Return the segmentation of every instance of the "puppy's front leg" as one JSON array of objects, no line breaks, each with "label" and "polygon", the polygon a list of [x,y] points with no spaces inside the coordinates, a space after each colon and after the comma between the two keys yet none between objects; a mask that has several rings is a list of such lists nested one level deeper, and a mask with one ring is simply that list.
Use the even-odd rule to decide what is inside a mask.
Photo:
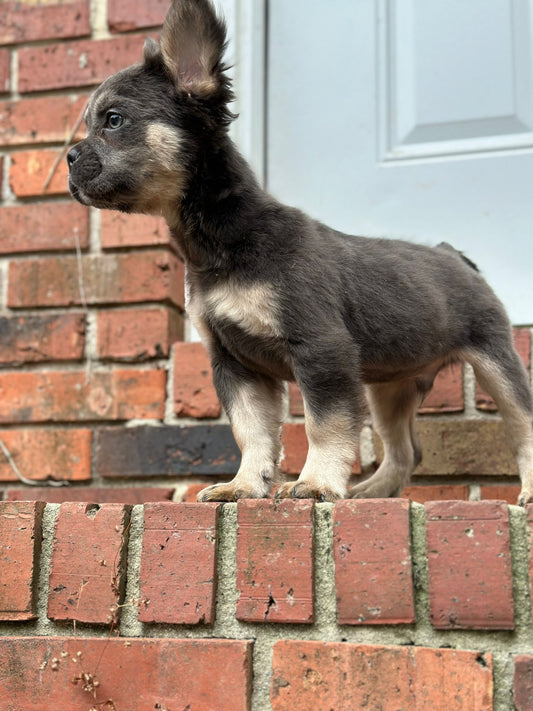
[{"label": "puppy's front leg", "polygon": [[223,359],[219,358],[213,361],[213,379],[219,397],[229,417],[234,436],[242,454],[241,464],[237,473],[232,481],[207,487],[198,494],[198,501],[233,501],[244,498],[261,498],[269,496],[272,487],[278,480],[281,448],[282,390],[279,383],[270,378],[253,373],[247,370],[226,353]]},{"label": "puppy's front leg", "polygon": [[329,344],[317,344],[312,353],[294,356],[296,378],[303,396],[306,432],[309,444],[307,458],[297,482],[283,484],[276,493],[277,498],[312,498],[323,501],[333,501],[346,496],[348,482],[356,456],[360,431],[366,410],[366,401],[361,381],[358,376],[357,355],[352,343],[334,340]]}]

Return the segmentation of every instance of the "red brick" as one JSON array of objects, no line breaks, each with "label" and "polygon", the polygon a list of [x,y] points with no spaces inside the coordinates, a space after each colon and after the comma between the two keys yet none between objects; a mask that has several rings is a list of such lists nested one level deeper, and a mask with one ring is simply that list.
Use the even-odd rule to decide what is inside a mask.
[{"label": "red brick", "polygon": [[122,602],[126,575],[125,564],[127,532],[131,507],[121,504],[92,504],[75,502],[61,504],[55,527],[49,584],[48,615],[51,619],[107,624],[117,619],[120,608],[115,607]]},{"label": "red brick", "polygon": [[249,622],[312,623],[314,619],[313,519],[314,504],[311,500],[263,500],[239,501],[237,511],[237,589],[240,595],[237,604],[236,619]]},{"label": "red brick", "polygon": [[520,485],[489,485],[481,486],[481,499],[486,500],[501,500],[505,501],[509,504],[516,504],[521,490]]},{"label": "red brick", "polygon": [[5,49],[0,49],[0,93],[7,93],[10,89],[10,70],[11,56],[9,51]]},{"label": "red brick", "polygon": [[149,3],[138,4],[135,0],[108,0],[108,24],[112,32],[123,32],[140,28],[157,26],[162,24],[168,9],[168,0],[153,0]]},{"label": "red brick", "polygon": [[298,386],[294,383],[289,383],[288,389],[289,395],[289,402],[290,414],[294,416],[303,416],[304,414],[303,400],[301,392]]},{"label": "red brick", "polygon": [[[0,698],[7,700],[6,711],[16,710],[47,711],[58,709],[65,711],[86,711],[94,707],[107,711],[111,711],[110,699],[116,711],[144,711],[156,709],[171,711],[251,711],[252,642],[239,640],[197,639],[131,639],[67,637],[0,637],[0,656],[3,661],[3,672],[0,678]],[[82,683],[74,681],[82,672],[95,677],[99,683],[95,700],[92,694],[84,691]]]},{"label": "red brick", "polygon": [[533,708],[533,655],[517,655],[514,660],[514,701],[515,711],[531,711]]},{"label": "red brick", "polygon": [[[173,253],[161,249],[128,254],[83,255],[81,268],[86,302],[92,304],[133,303],[147,301],[168,301],[182,307],[184,298],[184,274],[183,265]],[[75,256],[12,260],[9,265],[8,282],[8,306],[13,308],[79,305],[81,301],[79,282],[79,264]]]},{"label": "red brick", "polygon": [[111,249],[144,246],[171,245],[169,230],[163,218],[149,215],[133,214],[126,214],[114,211],[101,211],[101,231],[100,238],[103,249]]},{"label": "red brick", "polygon": [[[514,341],[514,345],[528,372],[530,372],[531,356],[531,337],[529,328],[515,328],[513,331]],[[494,400],[478,385],[476,387],[476,408],[483,411],[488,411],[492,412],[497,410]]]},{"label": "red brick", "polygon": [[2,14],[0,18],[0,44],[20,43],[37,40],[82,36],[90,34],[89,0],[62,0],[58,2],[51,2],[37,3],[33,0],[9,0],[2,3]]},{"label": "red brick", "polygon": [[0,423],[100,420],[163,419],[164,410],[166,373],[162,370],[140,370],[124,369],[120,370],[93,372],[87,383],[85,371],[75,372],[52,371],[46,372],[0,372]]},{"label": "red brick", "polygon": [[69,203],[35,203],[1,208],[0,215],[0,254],[21,252],[63,250],[75,250],[77,241],[81,249],[87,248],[89,239],[89,209],[73,201]]},{"label": "red brick", "polygon": [[419,409],[419,413],[461,412],[464,408],[463,385],[463,368],[461,364],[457,364],[440,371],[437,375],[432,389],[425,399],[422,405]]},{"label": "red brick", "polygon": [[[36,481],[45,481],[49,480],[83,482],[91,480],[91,431],[87,429],[7,429],[0,432],[0,437],[22,475],[26,478]],[[18,478],[4,455],[0,453],[0,480],[17,482]],[[28,493],[36,491],[32,486]]]},{"label": "red brick", "polygon": [[85,40],[25,48],[19,49],[19,91],[24,92],[41,91],[51,89],[88,86],[98,84],[119,69],[141,60],[144,36],[127,35],[122,37],[95,41]]},{"label": "red brick", "polygon": [[39,567],[38,562],[41,540],[41,525],[44,502],[0,502],[0,620],[9,621],[28,620],[36,617],[36,589]]},{"label": "red brick", "polygon": [[168,487],[124,487],[118,488],[88,487],[70,487],[29,487],[18,489],[11,489],[6,492],[5,497],[7,501],[40,501],[49,503],[80,502],[86,502],[89,497],[92,501],[99,504],[108,503],[119,503],[133,505],[156,501],[171,500],[175,489]]},{"label": "red brick", "polygon": [[181,500],[184,502],[197,502],[197,494],[206,487],[206,483],[202,483],[200,484],[192,484],[188,486],[183,495]]},{"label": "red brick", "polygon": [[469,496],[469,485],[416,485],[405,487],[402,492],[401,497],[420,503],[425,503],[429,501],[458,500],[468,500]]},{"label": "red brick", "polygon": [[[0,145],[15,146],[34,143],[55,142],[64,142],[69,135],[85,106],[88,100],[88,96],[56,96],[50,97],[23,99],[16,101],[10,101],[0,102]],[[81,125],[76,135],[76,139],[81,140],[85,132]]]},{"label": "red brick", "polygon": [[176,343],[174,347],[174,411],[178,417],[215,418],[220,416],[221,408],[213,383],[210,362],[204,346],[200,343]]},{"label": "red brick", "polygon": [[[306,459],[308,448],[308,442],[305,430],[305,425],[300,423],[287,423],[283,426],[282,433],[282,440],[284,453],[284,457],[281,463],[281,470],[287,474],[300,474]],[[351,469],[353,473],[361,473],[359,456]]]},{"label": "red brick", "polygon": [[141,558],[139,619],[144,622],[184,624],[215,623],[217,526],[220,504],[182,503],[146,504],[144,511],[144,529]]},{"label": "red brick", "polygon": [[281,641],[274,644],[273,671],[271,686],[272,711],[327,711],[345,709],[373,709],[381,711],[393,711],[419,709],[457,711],[492,711],[492,658],[476,652],[412,647],[393,647],[307,641]]},{"label": "red brick", "polygon": [[40,149],[11,153],[11,166],[9,176],[9,185],[17,197],[40,197],[44,194],[49,195],[63,195],[68,194],[68,169],[66,160],[60,161],[48,186],[45,191],[45,185],[61,149]]},{"label": "red brick", "polygon": [[130,361],[143,361],[155,358],[168,357],[172,343],[177,340],[183,338],[183,318],[181,314],[171,307],[100,311],[97,316],[98,349],[99,357],[105,360]]},{"label": "red brick", "polygon": [[18,365],[26,363],[44,362],[56,360],[62,361],[79,360],[83,357],[85,340],[85,314],[63,314],[61,315],[39,315],[0,317],[0,365]]},{"label": "red brick", "polygon": [[409,501],[397,500],[348,500],[336,502],[333,519],[335,574],[337,597],[337,619],[339,624],[394,624],[411,623],[415,621],[410,544]]},{"label": "red brick", "polygon": [[425,504],[426,516],[426,539],[429,573],[430,616],[433,626],[438,629],[514,629],[514,617],[508,507],[502,502],[433,502]]},{"label": "red brick", "polygon": [[[421,442],[423,457],[422,461],[415,471],[415,476],[420,475],[426,476],[453,475],[465,476],[470,475],[478,476],[491,475],[517,475],[516,464],[509,451],[502,422],[498,420],[462,420],[425,418],[417,421],[417,429]],[[381,461],[383,454],[380,438],[375,435],[374,440],[377,461]]]}]

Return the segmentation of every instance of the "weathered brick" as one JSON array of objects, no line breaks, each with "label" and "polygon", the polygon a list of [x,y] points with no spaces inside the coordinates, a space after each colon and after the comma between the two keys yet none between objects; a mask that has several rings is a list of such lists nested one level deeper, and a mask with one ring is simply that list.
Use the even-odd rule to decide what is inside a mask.
[{"label": "weathered brick", "polygon": [[516,504],[520,493],[521,488],[519,484],[514,485],[510,484],[506,485],[496,484],[494,485],[483,485],[480,487],[481,499],[486,500],[500,500],[505,501],[509,504]]},{"label": "weathered brick", "polygon": [[168,9],[168,0],[153,0],[149,3],[144,3],[140,5],[134,0],[108,0],[108,24],[112,32],[123,32],[140,28],[157,26],[162,24]]},{"label": "weathered brick", "polygon": [[19,91],[24,92],[41,91],[51,89],[88,86],[98,84],[111,74],[124,67],[141,60],[144,36],[127,35],[122,37],[100,40],[85,40],[21,48],[19,52]]},{"label": "weathered brick", "polygon": [[459,412],[463,411],[464,407],[463,386],[463,367],[459,364],[455,364],[439,372],[436,377],[432,389],[423,402],[419,409],[419,413]]},{"label": "weathered brick", "polygon": [[83,357],[85,340],[85,314],[68,314],[58,315],[40,315],[0,317],[0,365],[19,365],[25,363],[38,362],[79,360]]},{"label": "weathered brick", "polygon": [[517,655],[514,660],[514,681],[513,685],[514,693],[514,701],[515,711],[531,711],[533,708],[533,655]]},{"label": "weathered brick", "polygon": [[19,489],[11,489],[5,492],[6,501],[40,501],[50,503],[79,502],[86,502],[89,497],[92,502],[100,504],[109,503],[117,503],[133,505],[144,504],[149,502],[171,500],[175,489],[168,487],[111,487],[107,488],[101,487],[70,486],[66,487],[27,487]]},{"label": "weathered brick", "polygon": [[202,343],[176,343],[173,350],[174,364],[174,411],[178,417],[215,418],[221,415],[221,407],[212,380],[212,373],[209,358]]},{"label": "weathered brick", "polygon": [[161,217],[137,214],[127,214],[106,210],[101,212],[101,232],[100,236],[101,244],[104,249],[111,249],[144,246],[171,245],[170,235],[165,220]]},{"label": "weathered brick", "polygon": [[[0,102],[0,145],[15,146],[35,143],[56,142],[63,142],[69,137],[76,122],[88,101],[88,96],[53,96]],[[84,128],[80,126],[75,138],[80,141],[85,132]]]},{"label": "weathered brick", "polygon": [[192,475],[220,475],[236,473],[240,459],[240,453],[228,425],[197,425],[190,427],[164,426],[160,427],[141,426],[118,431],[113,428],[103,428],[96,432],[95,467],[98,475],[107,478],[120,477],[140,477]]},{"label": "weathered brick", "polygon": [[[184,275],[183,264],[168,250],[155,249],[129,254],[87,255],[82,257],[81,271],[86,302],[92,304],[135,303],[146,301],[169,301],[182,307],[184,298]],[[8,304],[11,308],[77,305],[81,303],[79,261],[73,256],[28,259],[15,259],[10,262],[8,277]]]},{"label": "weathered brick", "polygon": [[[529,328],[515,328],[513,331],[514,345],[528,372],[530,372],[531,356],[531,336]],[[476,408],[483,411],[497,411],[495,401],[478,385],[476,387]]]},{"label": "weathered brick", "polygon": [[314,620],[313,517],[314,502],[307,500],[263,500],[239,501],[237,511],[237,589],[240,595],[237,604],[236,619],[249,622],[310,623]]},{"label": "weathered brick", "polygon": [[123,361],[143,361],[156,358],[168,357],[172,343],[182,338],[184,324],[182,315],[175,309],[166,307],[100,311],[97,315],[97,325],[98,353],[101,359]]},{"label": "weathered brick", "polygon": [[52,619],[108,624],[118,619],[120,608],[116,606],[122,603],[125,583],[125,563],[127,532],[131,507],[121,504],[95,504],[72,502],[61,504],[55,526],[49,584],[48,616]]},{"label": "weathered brick", "polygon": [[89,237],[89,209],[73,201],[69,203],[34,203],[1,208],[0,235],[0,254],[37,251],[70,250],[76,250],[77,243],[81,249],[87,248]]},{"label": "weathered brick", "polygon": [[166,373],[162,370],[143,370],[124,369],[110,371],[94,371],[88,382],[84,371],[76,372],[51,371],[43,372],[0,372],[0,423],[77,421],[98,420],[163,419],[164,410]]},{"label": "weathered brick", "polygon": [[435,485],[417,485],[405,487],[402,492],[401,497],[420,503],[437,500],[441,501],[448,500],[468,500],[469,496],[469,485]]},{"label": "weathered brick", "polygon": [[409,647],[377,646],[309,641],[281,641],[274,644],[273,671],[271,686],[272,711],[328,711],[340,709],[377,709],[388,711],[419,709],[457,711],[492,711],[492,657],[477,652]]},{"label": "weathered brick", "polygon": [[426,518],[426,543],[429,573],[430,614],[432,625],[438,629],[514,629],[514,614],[508,508],[503,502],[433,502],[425,504]]},{"label": "weathered brick", "polygon": [[[502,422],[498,420],[460,420],[423,418],[418,420],[416,427],[420,437],[423,456],[422,462],[415,471],[415,476],[458,475],[462,476],[503,475],[517,475],[516,464],[509,451]],[[377,460],[381,461],[383,457],[383,449],[379,437],[375,434],[374,439]]]},{"label": "weathered brick", "polygon": [[[37,481],[55,480],[60,481],[85,482],[91,480],[91,440],[92,434],[89,429],[10,429],[0,431],[0,438],[10,454],[20,472],[25,478]],[[17,476],[3,454],[0,454],[0,481],[18,481]],[[27,493],[34,492],[33,486]],[[59,491],[50,487],[49,491]]]},{"label": "weathered brick", "polygon": [[31,197],[40,197],[44,195],[68,195],[68,167],[65,160],[60,161],[45,191],[45,184],[60,153],[60,149],[36,149],[11,153],[11,163],[9,175],[9,184],[15,195],[22,198]]},{"label": "weathered brick", "polygon": [[[241,640],[197,639],[131,639],[68,637],[0,637],[0,656],[3,661],[3,672],[0,676],[0,698],[6,700],[5,711],[23,710],[46,711],[57,709],[64,711],[78,711],[93,708],[126,711],[164,710],[225,711],[251,711],[252,642]],[[97,698],[83,689],[83,682],[78,680],[82,672],[98,679]]]},{"label": "weathered brick", "polygon": [[2,2],[2,14],[0,18],[0,44],[22,43],[30,41],[82,36],[90,34],[89,0],[62,0],[58,2],[49,2],[37,3],[32,0],[9,0]]},{"label": "weathered brick", "polygon": [[[283,425],[282,434],[282,438],[284,457],[281,463],[281,470],[287,474],[300,474],[306,459],[308,448],[308,443],[304,423],[287,423]],[[351,471],[355,474],[361,471],[359,458],[358,455]]]},{"label": "weathered brick", "polygon": [[11,57],[10,52],[6,49],[0,49],[0,94],[8,92],[10,89],[10,69]]},{"label": "weathered brick", "polygon": [[144,622],[184,624],[214,623],[215,617],[217,526],[220,504],[182,503],[156,503],[144,506],[144,528],[141,557],[139,619]]},{"label": "weathered brick", "polygon": [[409,502],[405,500],[348,500],[336,502],[333,519],[335,576],[337,596],[337,619],[339,624],[397,624],[414,622],[415,618],[410,547]]},{"label": "weathered brick", "polygon": [[41,525],[44,502],[0,502],[0,620],[9,621],[28,620],[36,617],[36,589],[39,566],[38,562],[41,540]]}]

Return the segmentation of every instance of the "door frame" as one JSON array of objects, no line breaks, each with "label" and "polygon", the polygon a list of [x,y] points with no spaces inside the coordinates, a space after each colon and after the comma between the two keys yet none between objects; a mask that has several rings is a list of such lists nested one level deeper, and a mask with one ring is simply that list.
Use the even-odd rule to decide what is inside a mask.
[{"label": "door frame", "polygon": [[230,75],[232,76],[237,97],[231,108],[240,117],[231,126],[230,135],[252,167],[260,183],[264,186],[266,181],[266,148],[265,144],[266,128],[266,96],[268,0],[216,0],[226,20],[229,41],[225,61],[231,66]]}]

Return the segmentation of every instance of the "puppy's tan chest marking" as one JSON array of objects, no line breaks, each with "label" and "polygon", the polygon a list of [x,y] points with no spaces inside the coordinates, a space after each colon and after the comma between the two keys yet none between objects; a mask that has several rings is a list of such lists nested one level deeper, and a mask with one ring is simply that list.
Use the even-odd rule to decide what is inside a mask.
[{"label": "puppy's tan chest marking", "polygon": [[278,338],[281,334],[277,313],[276,300],[272,287],[267,284],[244,286],[227,283],[213,287],[204,296],[204,313],[216,321],[228,321],[251,336],[266,338]]}]

